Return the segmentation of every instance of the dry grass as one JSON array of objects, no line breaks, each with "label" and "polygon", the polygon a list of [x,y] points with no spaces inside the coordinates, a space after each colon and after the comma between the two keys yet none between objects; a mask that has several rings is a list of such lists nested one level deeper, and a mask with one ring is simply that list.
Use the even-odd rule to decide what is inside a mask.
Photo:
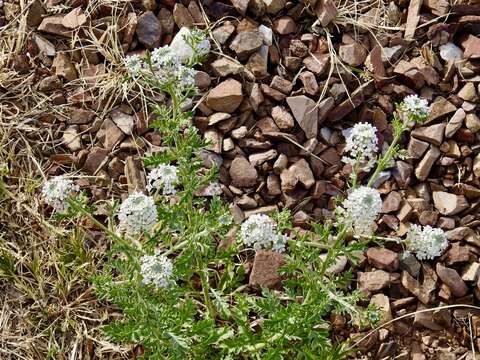
[{"label": "dry grass", "polygon": [[26,2],[21,1],[21,14],[6,27],[2,29],[0,35],[0,293],[0,359],[116,359],[127,358],[128,349],[119,347],[102,338],[100,327],[117,315],[114,309],[97,301],[93,289],[89,286],[90,277],[101,270],[101,261],[107,247],[106,240],[97,234],[67,224],[53,225],[54,221],[47,220],[39,199],[39,189],[44,179],[48,164],[46,160],[58,144],[55,127],[40,121],[47,114],[62,114],[62,108],[52,106],[48,96],[36,90],[36,79],[33,73],[19,74],[11,69],[10,64],[13,56],[22,52],[29,34],[25,27]]}]

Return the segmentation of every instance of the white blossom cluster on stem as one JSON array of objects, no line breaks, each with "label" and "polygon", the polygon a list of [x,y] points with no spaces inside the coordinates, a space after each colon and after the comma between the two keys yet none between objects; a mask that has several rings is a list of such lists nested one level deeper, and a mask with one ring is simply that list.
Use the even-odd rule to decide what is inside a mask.
[{"label": "white blossom cluster on stem", "polygon": [[427,100],[422,98],[415,94],[416,95],[410,95],[406,96],[402,102],[399,107],[400,110],[409,120],[421,122],[425,120],[428,115],[429,111],[429,106]]},{"label": "white blossom cluster on stem", "polygon": [[42,189],[42,196],[46,204],[47,204],[53,208],[54,212],[60,213],[64,213],[68,211],[69,205],[67,201],[69,197],[73,195],[79,191],[79,187],[75,185],[73,181],[65,178],[61,176],[57,176],[50,179],[46,181]]},{"label": "white blossom cluster on stem", "polygon": [[341,222],[346,225],[347,229],[357,236],[370,236],[374,230],[375,221],[382,208],[382,201],[379,193],[376,189],[365,186],[362,186],[351,191],[340,207],[338,207],[338,211]]},{"label": "white blossom cluster on stem", "polygon": [[371,169],[375,163],[376,154],[378,150],[377,128],[368,123],[356,123],[352,129],[347,130],[345,152],[350,155],[342,157],[342,161],[353,166],[357,164],[361,165],[363,169],[367,171]]},{"label": "white blossom cluster on stem", "polygon": [[119,230],[129,235],[135,235],[144,232],[150,232],[156,223],[158,214],[153,198],[145,195],[139,192],[132,192],[122,203],[118,212],[119,226]]},{"label": "white blossom cluster on stem", "polygon": [[140,262],[141,269],[140,272],[142,276],[142,283],[146,285],[152,284],[157,288],[167,288],[172,283],[173,265],[170,259],[163,255],[158,248],[153,255],[145,255],[141,257]]},{"label": "white blossom cluster on stem", "polygon": [[149,172],[147,176],[147,190],[151,192],[154,191],[161,190],[164,195],[168,195],[176,193],[175,187],[179,182],[177,167],[170,165],[164,164],[160,164]]},{"label": "white blossom cluster on stem", "polygon": [[241,227],[241,238],[245,245],[252,246],[254,250],[269,249],[279,252],[284,252],[287,238],[286,236],[278,233],[275,222],[268,216],[264,214],[254,214],[244,221]]},{"label": "white blossom cluster on stem", "polygon": [[413,223],[410,227],[407,233],[406,240],[407,249],[415,253],[416,257],[420,260],[430,260],[442,254],[448,245],[448,241],[445,232],[441,229],[428,226],[422,227]]}]

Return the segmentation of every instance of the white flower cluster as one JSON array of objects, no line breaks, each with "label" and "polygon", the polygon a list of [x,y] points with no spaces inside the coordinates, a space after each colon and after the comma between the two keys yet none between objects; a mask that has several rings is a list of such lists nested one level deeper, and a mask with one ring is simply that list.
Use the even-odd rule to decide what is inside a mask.
[{"label": "white flower cluster", "polygon": [[400,110],[405,113],[410,120],[421,121],[425,120],[428,115],[429,111],[429,106],[427,100],[422,98],[415,94],[416,95],[409,95],[405,97],[403,101],[400,105]]},{"label": "white flower cluster", "polygon": [[286,235],[278,234],[274,221],[268,216],[264,214],[254,214],[244,221],[241,227],[241,238],[245,245],[249,246],[253,246],[254,250],[267,249],[272,249],[273,251],[282,252],[285,250],[285,246],[287,239]]},{"label": "white flower cluster", "polygon": [[343,162],[353,165],[359,162],[366,171],[370,170],[375,163],[376,152],[378,151],[378,146],[377,129],[369,123],[357,123],[355,126],[347,131],[345,151],[351,155],[342,157]]},{"label": "white flower cluster", "polygon": [[119,224],[119,230],[129,235],[134,235],[145,231],[149,232],[157,222],[157,210],[153,198],[145,195],[139,192],[134,192],[127,197],[122,203],[118,214]]},{"label": "white flower cluster", "polygon": [[174,194],[176,193],[175,186],[179,181],[177,171],[177,167],[172,165],[160,164],[149,173],[147,177],[147,190],[151,192],[152,191],[156,191],[157,189],[161,189],[164,195]]},{"label": "white flower cluster", "polygon": [[125,65],[132,77],[137,77],[151,70],[155,76],[155,78],[163,84],[167,84],[170,83],[182,88],[186,88],[194,86],[195,82],[195,70],[181,64],[180,59],[172,49],[168,45],[155,49],[151,52],[150,63],[144,58],[137,55],[128,56],[125,60]]},{"label": "white flower cluster", "polygon": [[75,185],[73,181],[65,178],[61,176],[58,176],[46,181],[42,189],[42,196],[46,204],[52,206],[55,212],[60,213],[64,213],[68,210],[69,206],[67,200],[70,196],[79,191],[79,187]]},{"label": "white flower cluster", "polygon": [[140,260],[141,266],[141,274],[143,278],[142,283],[146,285],[151,284],[158,288],[167,288],[171,284],[172,280],[173,269],[173,265],[170,259],[160,253],[160,250],[157,249],[154,255],[146,255],[142,256]]},{"label": "white flower cluster", "polygon": [[342,222],[357,236],[363,235],[368,236],[373,233],[375,221],[382,208],[382,201],[379,192],[375,189],[366,186],[362,186],[353,190],[343,202],[341,207],[337,208]]},{"label": "white flower cluster", "polygon": [[419,260],[432,259],[441,255],[448,245],[448,241],[445,232],[441,229],[432,227],[427,225],[422,229],[422,227],[414,224],[410,226],[409,230],[406,237],[406,242],[408,250],[415,252],[416,256]]}]

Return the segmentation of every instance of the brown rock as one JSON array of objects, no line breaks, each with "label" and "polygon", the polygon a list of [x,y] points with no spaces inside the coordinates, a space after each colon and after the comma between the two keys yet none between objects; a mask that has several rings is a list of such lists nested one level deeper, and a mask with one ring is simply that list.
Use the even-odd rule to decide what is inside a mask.
[{"label": "brown rock", "polygon": [[286,35],[288,34],[295,33],[296,29],[296,25],[294,20],[291,17],[287,16],[281,16],[274,21],[273,26],[273,30],[278,33],[282,35]]},{"label": "brown rock", "polygon": [[70,114],[68,118],[68,123],[81,125],[82,124],[87,124],[91,122],[95,114],[96,113],[91,110],[79,109],[74,109]]},{"label": "brown rock", "polygon": [[62,20],[62,24],[65,28],[70,29],[75,29],[85,24],[87,20],[87,19],[81,7],[77,7],[64,16]]},{"label": "brown rock", "polygon": [[113,121],[108,118],[104,120],[100,129],[97,133],[97,138],[103,141],[103,144],[106,149],[111,150],[124,139],[125,135],[115,124]]},{"label": "brown rock", "polygon": [[401,77],[417,89],[420,89],[424,85],[425,81],[424,75],[422,73],[415,64],[413,64],[404,60],[400,60],[394,69],[394,73]]},{"label": "brown rock", "polygon": [[195,20],[193,18],[191,14],[188,10],[184,5],[180,3],[176,3],[173,10],[173,17],[175,22],[179,28],[184,27],[191,27],[195,24]]},{"label": "brown rock", "polygon": [[232,42],[230,48],[237,54],[240,59],[244,58],[260,49],[263,44],[263,36],[257,31],[246,31],[238,34]]},{"label": "brown rock", "polygon": [[318,126],[318,111],[315,102],[311,99],[303,95],[299,96],[287,97],[287,102],[295,118],[299,125],[305,133],[307,138],[313,138],[317,136]]},{"label": "brown rock", "polygon": [[242,87],[241,83],[233,79],[227,79],[221,83],[211,90],[207,97],[207,105],[212,109],[216,111],[230,113],[234,112],[238,107],[243,100],[243,96]]},{"label": "brown rock", "polygon": [[430,107],[429,117],[427,121],[425,122],[429,123],[441,118],[447,115],[456,111],[457,110],[456,106],[451,103],[446,99],[441,97],[437,97]]},{"label": "brown rock", "polygon": [[87,156],[83,169],[85,172],[91,175],[95,175],[96,172],[101,169],[105,163],[105,159],[106,160],[110,150],[93,147]]},{"label": "brown rock", "polygon": [[330,64],[330,58],[328,54],[316,53],[304,58],[303,60],[303,64],[306,68],[312,72],[317,75],[321,75],[325,73],[327,70]]},{"label": "brown rock", "polygon": [[27,18],[27,25],[31,27],[38,26],[42,21],[42,17],[45,13],[45,9],[41,1],[39,0],[34,0],[31,4],[28,9]]},{"label": "brown rock", "polygon": [[466,35],[461,41],[461,45],[464,50],[464,58],[468,59],[471,58],[475,59],[480,57],[480,38],[477,37],[471,34]]},{"label": "brown rock", "polygon": [[465,296],[468,291],[468,288],[465,283],[457,272],[456,270],[449,268],[445,267],[439,263],[437,263],[436,268],[436,272],[438,276],[442,281],[442,282],[446,284],[451,291],[454,296],[459,297]]},{"label": "brown rock", "polygon": [[355,42],[353,43],[344,45],[340,45],[339,52],[340,58],[346,63],[351,66],[359,66],[363,64],[367,56],[367,52],[365,48],[360,44]]},{"label": "brown rock", "polygon": [[237,10],[240,14],[245,15],[246,12],[249,4],[250,0],[231,0],[232,4]]},{"label": "brown rock", "polygon": [[457,195],[441,191],[433,191],[433,198],[434,204],[437,210],[443,215],[454,215],[459,213],[469,207],[469,205],[466,199],[463,195]]},{"label": "brown rock", "polygon": [[338,11],[333,0],[317,0],[314,9],[315,13],[317,16],[319,21],[322,26],[327,26],[336,16]]},{"label": "brown rock", "polygon": [[162,33],[162,27],[159,21],[155,15],[151,11],[147,11],[138,18],[138,21],[136,31],[139,42],[144,45],[149,49],[152,49],[159,46]]},{"label": "brown rock", "polygon": [[110,114],[113,122],[117,125],[119,129],[127,135],[131,135],[132,134],[135,122],[135,118],[132,116],[124,113],[118,109],[113,109]]},{"label": "brown rock", "polygon": [[392,281],[394,279],[391,274],[382,270],[376,270],[369,272],[357,272],[358,278],[359,289],[368,293],[373,292],[377,292],[383,289],[389,285]]},{"label": "brown rock", "polygon": [[393,191],[388,194],[388,196],[384,199],[382,209],[383,214],[384,213],[389,213],[397,211],[400,209],[402,198],[401,194],[395,191]]},{"label": "brown rock", "polygon": [[468,129],[473,133],[476,133],[480,131],[480,120],[477,115],[472,113],[473,114],[468,114],[466,115],[465,124]]},{"label": "brown rock", "polygon": [[377,247],[373,248],[369,248],[367,252],[367,257],[370,264],[377,269],[384,270],[392,272],[397,270],[399,265],[399,261],[398,254],[390,250],[384,248]]},{"label": "brown rock", "polygon": [[247,187],[254,186],[256,183],[258,174],[254,166],[251,165],[249,161],[245,157],[237,156],[232,162],[229,171],[230,176],[232,180],[232,185],[240,187]]},{"label": "brown rock", "polygon": [[64,78],[69,81],[73,80],[77,78],[77,72],[73,64],[67,54],[63,53],[58,53],[55,57],[52,64],[52,70],[54,70],[56,75]]},{"label": "brown rock", "polygon": [[278,271],[283,266],[286,264],[282,254],[273,251],[261,250],[256,252],[252,270],[249,279],[249,285],[257,285],[272,289],[281,287],[281,282],[282,278]]},{"label": "brown rock", "polygon": [[273,149],[271,149],[266,151],[253,154],[252,153],[249,157],[249,162],[250,162],[252,166],[258,166],[262,164],[267,161],[274,159],[277,155],[277,151]]},{"label": "brown rock", "polygon": [[465,111],[461,108],[459,108],[454,114],[450,120],[449,120],[445,129],[445,137],[447,138],[451,138],[462,126],[466,115]]},{"label": "brown rock", "polygon": [[49,16],[44,18],[38,28],[38,30],[44,32],[65,37],[71,36],[71,31],[65,27],[62,23],[64,15],[55,15]]},{"label": "brown rock", "polygon": [[222,133],[213,128],[210,128],[204,132],[204,139],[209,142],[207,149],[216,153],[219,154],[222,152],[223,142],[223,137]]},{"label": "brown rock", "polygon": [[299,76],[299,78],[303,84],[305,90],[307,94],[312,95],[312,96],[317,94],[319,87],[315,76],[312,72],[308,71],[304,71],[306,72],[302,72]]},{"label": "brown rock", "polygon": [[311,188],[315,183],[315,180],[312,172],[309,165],[308,164],[305,159],[300,159],[292,165],[289,169],[291,173],[293,173],[300,183],[307,189]]},{"label": "brown rock", "polygon": [[163,34],[173,34],[173,33],[175,26],[175,22],[172,14],[167,8],[163,7],[162,7],[159,12],[158,16],[157,16],[161,25]]},{"label": "brown rock", "polygon": [[292,91],[293,84],[289,81],[277,75],[275,75],[272,79],[271,84],[270,82],[270,87],[279,91],[287,95]]},{"label": "brown rock", "polygon": [[145,190],[146,186],[146,180],[142,162],[138,159],[137,159],[132,156],[128,156],[125,162],[124,172],[127,179],[128,189],[129,193],[136,191],[141,191]]},{"label": "brown rock", "polygon": [[432,146],[427,152],[422,159],[417,165],[415,169],[415,175],[418,180],[422,181],[426,180],[429,174],[431,169],[435,162],[441,154],[440,150],[436,146]]},{"label": "brown rock", "polygon": [[442,143],[445,127],[445,123],[436,124],[424,127],[417,128],[412,131],[411,135],[416,138],[423,140],[438,146]]},{"label": "brown rock", "polygon": [[271,114],[273,119],[279,128],[279,129],[284,130],[288,130],[294,127],[294,120],[292,116],[287,110],[285,107],[281,106],[277,106],[272,109],[272,113]]},{"label": "brown rock", "polygon": [[476,102],[478,99],[474,83],[468,81],[458,93],[458,96],[465,101]]},{"label": "brown rock", "polygon": [[286,0],[263,0],[263,3],[264,1],[266,7],[266,11],[271,14],[275,14],[277,13],[284,8],[286,4]]}]

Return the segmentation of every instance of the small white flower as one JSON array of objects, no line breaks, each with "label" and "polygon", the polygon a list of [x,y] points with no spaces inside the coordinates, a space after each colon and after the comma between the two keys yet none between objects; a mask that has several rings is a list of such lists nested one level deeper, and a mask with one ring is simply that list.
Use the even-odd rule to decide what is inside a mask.
[{"label": "small white flower", "polygon": [[141,266],[141,274],[143,278],[142,283],[146,285],[151,284],[158,288],[166,288],[172,283],[173,265],[170,259],[162,255],[159,249],[157,249],[154,255],[146,255],[142,256],[140,260]]},{"label": "small white flower", "polygon": [[356,163],[361,163],[366,171],[370,170],[375,162],[376,153],[378,150],[378,146],[377,129],[369,123],[359,123],[347,131],[345,152],[348,152],[350,156],[345,156],[341,159],[346,163],[353,165]]},{"label": "small white flower", "polygon": [[155,68],[173,71],[180,65],[180,60],[176,53],[172,50],[170,46],[166,46],[160,47],[153,50],[151,54],[151,58],[153,67]]},{"label": "small white flower", "polygon": [[134,54],[134,55],[127,56],[124,61],[126,67],[129,73],[134,77],[138,75],[139,75],[143,68],[143,59],[138,54]]},{"label": "small white flower", "polygon": [[191,87],[195,85],[195,79],[196,71],[193,69],[188,67],[182,66],[180,66],[177,71],[176,76],[178,80],[178,86],[182,87],[183,88]]},{"label": "small white flower", "polygon": [[264,214],[254,214],[244,221],[241,227],[241,238],[245,245],[249,246],[253,246],[254,250],[266,249],[270,248],[274,251],[281,252],[285,251],[285,245],[288,238],[284,235],[278,234],[274,221],[268,216]]},{"label": "small white flower", "polygon": [[58,176],[46,181],[42,189],[42,196],[46,204],[51,205],[55,212],[60,213],[64,213],[68,210],[69,206],[67,200],[70,196],[79,191],[79,187],[75,185],[73,181],[65,178],[61,176]]},{"label": "small white flower", "polygon": [[157,221],[157,210],[153,198],[145,195],[139,192],[132,192],[122,203],[118,214],[119,224],[119,229],[130,235],[134,235],[145,231],[149,232],[153,228]]},{"label": "small white flower", "polygon": [[422,227],[414,224],[410,226],[409,230],[407,233],[406,240],[407,247],[410,251],[415,252],[416,256],[419,260],[432,259],[441,255],[448,245],[448,241],[445,232],[441,229],[432,227],[427,225],[422,229]]},{"label": "small white flower", "polygon": [[175,186],[179,183],[177,167],[171,165],[161,164],[155,168],[151,170],[147,177],[147,190],[151,192],[156,190],[161,189],[164,195],[176,194]]},{"label": "small white flower", "polygon": [[375,189],[366,186],[362,186],[353,190],[343,202],[341,207],[338,208],[339,215],[343,223],[356,235],[365,235],[367,236],[372,235],[375,221],[382,208],[382,201],[379,192]]},{"label": "small white flower", "polygon": [[429,111],[428,100],[421,98],[417,94],[413,95],[409,95],[405,97],[403,101],[400,105],[400,110],[405,113],[410,120],[421,121],[425,120],[428,115]]}]

